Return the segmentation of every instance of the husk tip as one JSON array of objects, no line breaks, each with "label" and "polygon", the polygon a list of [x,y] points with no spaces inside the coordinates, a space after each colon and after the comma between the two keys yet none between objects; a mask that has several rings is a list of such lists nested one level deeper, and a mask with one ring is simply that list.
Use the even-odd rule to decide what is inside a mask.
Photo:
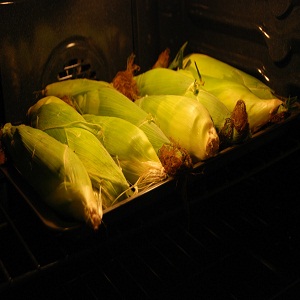
[{"label": "husk tip", "polygon": [[165,170],[168,175],[173,177],[179,174],[187,171],[192,169],[193,165],[192,160],[187,150],[176,143],[174,142],[169,143],[171,144],[164,144],[159,151],[159,157]]},{"label": "husk tip", "polygon": [[87,223],[94,231],[98,230],[102,222],[102,208],[100,212],[95,209],[89,209],[87,213]]}]

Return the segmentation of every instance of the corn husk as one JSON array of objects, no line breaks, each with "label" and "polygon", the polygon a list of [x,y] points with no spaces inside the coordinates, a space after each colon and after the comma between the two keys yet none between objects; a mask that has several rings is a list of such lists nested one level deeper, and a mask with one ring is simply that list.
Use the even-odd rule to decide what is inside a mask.
[{"label": "corn husk", "polygon": [[188,97],[176,95],[152,95],[150,96],[146,96],[135,101],[136,104],[148,113],[152,114],[156,120],[157,123],[167,136],[169,136],[188,150],[194,162],[205,160],[216,155],[219,150],[219,138],[210,115],[206,108],[194,99]]},{"label": "corn husk", "polygon": [[243,71],[215,58],[205,54],[199,53],[192,53],[183,58],[183,65],[189,65],[187,69],[193,73],[196,78],[198,75],[198,69],[202,77],[205,78],[206,76],[219,79],[223,79],[227,81],[232,81],[241,84],[245,86],[254,94],[258,97],[262,99],[271,99],[275,98],[274,91],[267,85],[257,78]]},{"label": "corn husk", "polygon": [[274,117],[278,114],[285,113],[286,110],[284,106],[284,102],[281,100],[276,98],[270,99],[260,99],[255,95],[245,86],[236,82],[220,79],[209,77],[207,76],[203,78],[205,82],[205,89],[218,98],[229,110],[233,110],[238,100],[242,99],[245,102],[247,110],[249,124],[251,133],[255,133],[265,125],[271,122]]},{"label": "corn husk", "polygon": [[139,191],[143,191],[149,187],[166,179],[167,175],[152,145],[143,131],[136,126],[129,122],[120,118],[107,116],[100,116],[87,114],[83,116],[87,122],[98,125],[101,129],[101,130],[97,137],[117,163],[119,164],[127,180],[133,184],[135,184]]},{"label": "corn husk", "polygon": [[[168,175],[174,176],[185,170],[189,170],[192,166],[191,160],[186,150],[169,139],[155,123],[152,117],[133,103],[132,101],[117,90],[111,85],[99,82],[98,88],[82,91],[84,92],[70,94],[70,90],[65,87],[65,83],[61,82],[53,83],[51,89],[46,86],[46,90],[49,96],[50,91],[57,93],[57,95],[64,95],[63,98],[67,97],[81,114],[91,114],[117,117],[128,121],[143,130],[154,148]],[[81,79],[74,79],[72,84],[76,84],[81,85]]]},{"label": "corn husk", "polygon": [[248,121],[248,117],[245,104],[243,100],[241,100],[230,110],[214,95],[208,92],[202,87],[200,82],[194,76],[191,71],[180,69],[176,71],[171,69],[163,68],[158,69],[153,69],[134,77],[141,96],[150,95],[183,95],[197,100],[207,109],[213,121],[220,139],[220,143],[224,146],[242,142],[251,136]]},{"label": "corn husk", "polygon": [[94,134],[100,132],[101,128],[87,123],[83,117],[73,108],[62,100],[58,98],[49,96],[41,99],[34,105],[30,107],[27,114],[31,125],[42,130],[62,143],[67,145],[76,153],[83,163],[91,179],[93,187],[101,195],[102,203],[104,209],[113,205],[116,201],[120,201],[130,196],[131,192],[130,187],[120,167],[115,162],[107,151]]},{"label": "corn husk", "polygon": [[74,152],[67,146],[61,143],[46,133],[30,126],[22,125],[14,126],[8,122],[2,129],[2,139],[5,145],[6,150],[16,168],[24,178],[40,196],[41,201],[43,201],[63,217],[80,221],[84,221],[95,229],[97,229],[101,222],[103,213],[101,203],[94,195],[90,178],[82,162]]}]

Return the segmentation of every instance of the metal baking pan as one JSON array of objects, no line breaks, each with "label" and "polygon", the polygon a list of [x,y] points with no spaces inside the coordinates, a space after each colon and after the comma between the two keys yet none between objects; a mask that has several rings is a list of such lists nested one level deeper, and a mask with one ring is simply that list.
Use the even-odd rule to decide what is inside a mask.
[{"label": "metal baking pan", "polygon": [[[195,164],[192,173],[194,175],[187,178],[191,182],[196,182],[200,180],[201,176],[222,168],[223,166],[253,150],[257,149],[272,140],[280,136],[286,132],[289,126],[295,126],[295,123],[299,122],[300,109],[298,107],[285,121],[278,124],[271,125],[253,135],[252,138],[243,143],[226,148],[220,152],[215,157],[211,158],[206,161]],[[59,231],[72,231],[83,227],[85,224],[68,220],[63,218],[53,210],[47,206],[24,180],[19,172],[8,162],[4,165],[0,166],[1,171],[9,181],[16,189],[46,227],[52,230]],[[160,201],[166,201],[178,194],[178,188],[184,188],[189,185],[178,185],[178,180],[174,178],[170,178],[160,183],[153,185],[149,190],[139,193],[135,196],[126,199],[105,210],[103,217],[103,221],[107,226],[111,222],[124,218],[146,208],[150,205],[156,204]]]},{"label": "metal baking pan", "polygon": [[[61,216],[41,200],[39,196],[28,183],[24,180],[22,176],[12,164],[9,162],[4,165],[0,166],[0,169],[4,175],[27,203],[45,226],[52,230],[61,231],[69,231],[78,229],[86,225],[77,221],[69,220]],[[170,186],[174,185],[174,180],[171,178],[168,179],[160,183],[154,185],[146,192],[141,192],[137,195],[126,199],[110,207],[104,211],[103,221],[107,224],[106,219],[115,220],[124,215],[124,210],[130,209],[131,214],[134,210],[138,210],[141,205],[145,206],[150,202],[154,202],[157,198],[159,193],[166,195],[174,189]]]}]

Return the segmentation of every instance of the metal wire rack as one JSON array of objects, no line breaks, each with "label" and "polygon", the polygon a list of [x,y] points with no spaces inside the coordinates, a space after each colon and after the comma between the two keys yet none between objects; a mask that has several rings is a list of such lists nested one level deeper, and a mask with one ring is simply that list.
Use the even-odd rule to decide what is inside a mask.
[{"label": "metal wire rack", "polygon": [[298,181],[300,173],[300,135],[295,127],[289,133],[276,139],[264,146],[232,162],[219,170],[203,177],[201,184],[193,182],[181,205],[170,205],[172,199],[159,203],[115,224],[105,225],[96,233],[81,231],[71,234],[52,232],[41,225],[40,221],[12,187],[1,176],[1,194],[10,198],[1,199],[0,222],[0,289],[1,299],[14,299],[26,295],[31,298],[44,299],[53,299],[59,295],[69,299],[87,298],[92,299],[132,299],[133,297],[145,299],[159,299],[167,296],[176,299],[199,297],[203,299],[279,299],[299,295],[299,240],[300,236],[299,227],[300,213]]}]

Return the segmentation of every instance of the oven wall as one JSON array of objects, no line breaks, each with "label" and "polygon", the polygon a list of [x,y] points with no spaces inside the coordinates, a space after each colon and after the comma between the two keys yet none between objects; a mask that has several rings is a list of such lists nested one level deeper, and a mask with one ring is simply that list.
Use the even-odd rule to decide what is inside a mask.
[{"label": "oven wall", "polygon": [[261,79],[274,89],[277,94],[284,96],[292,96],[299,95],[300,87],[300,1],[286,0],[253,0],[247,1],[229,0],[225,1],[213,0],[177,0],[173,1],[161,1],[159,6],[160,38],[160,45],[170,47],[174,51],[188,40],[187,52],[200,52],[208,54],[231,64]]},{"label": "oven wall", "polygon": [[[40,91],[46,84],[58,80],[58,77],[69,76],[83,76],[105,80],[111,80],[118,70],[126,68],[126,61],[133,49],[132,8],[131,0],[114,1],[108,0],[63,0],[19,0],[5,3],[0,1],[1,28],[0,33],[0,66],[2,83],[1,115],[1,122],[9,121],[16,123],[23,122],[27,109],[36,99],[35,91]],[[69,66],[69,70],[64,69]]]},{"label": "oven wall", "polygon": [[36,101],[35,91],[39,91],[48,83],[58,80],[58,76],[83,76],[110,81],[118,71],[126,68],[126,59],[133,51],[136,55],[136,62],[141,66],[141,72],[151,68],[161,51],[168,47],[171,51],[171,60],[184,42],[189,41],[185,53],[196,52],[206,53],[227,62],[256,76],[270,85],[280,96],[294,96],[300,94],[300,1],[292,0],[251,0],[246,2],[235,0],[220,1],[216,0],[126,0],[122,1],[96,0],[85,1],[81,0],[19,0],[10,2],[0,1],[1,30],[0,35],[0,69],[1,75],[0,122],[23,123],[28,107]]}]

